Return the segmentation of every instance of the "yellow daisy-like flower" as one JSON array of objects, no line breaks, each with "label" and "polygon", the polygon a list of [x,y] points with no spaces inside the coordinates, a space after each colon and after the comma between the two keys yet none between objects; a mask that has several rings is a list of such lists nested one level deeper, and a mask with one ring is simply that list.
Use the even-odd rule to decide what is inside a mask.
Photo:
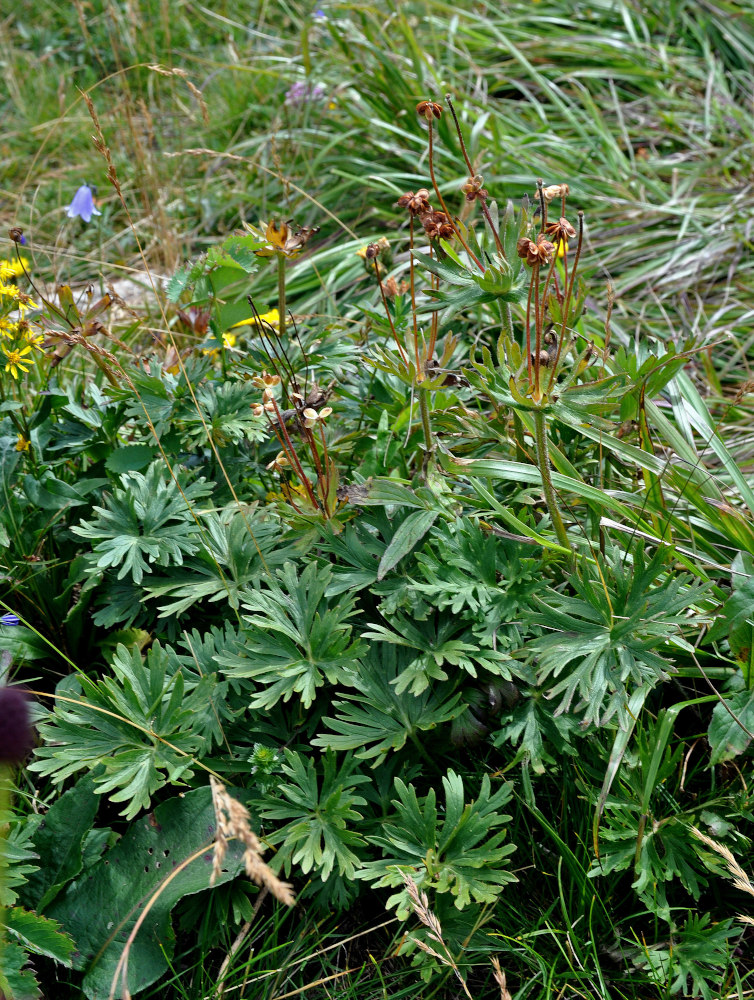
[{"label": "yellow daisy-like flower", "polygon": [[15,450],[19,452],[25,452],[29,451],[31,443],[29,439],[25,438],[22,433],[18,433],[17,440],[15,447]]},{"label": "yellow daisy-like flower", "polygon": [[21,261],[15,260],[2,259],[0,262],[0,282],[4,282],[8,279],[17,277],[24,273],[24,265]]},{"label": "yellow daisy-like flower", "polygon": [[10,299],[15,301],[15,306],[18,310],[22,317],[27,310],[41,308],[35,303],[34,303],[30,296],[23,292],[15,285],[11,284],[0,283],[0,294],[3,298]]},{"label": "yellow daisy-like flower", "polygon": [[6,317],[0,318],[0,337],[3,337],[11,339],[16,339],[18,332],[18,323]]},{"label": "yellow daisy-like flower", "polygon": [[8,350],[5,345],[2,345],[2,350],[8,359],[5,368],[5,372],[9,371],[14,379],[19,379],[19,372],[26,373],[31,365],[35,363],[32,358],[24,357],[31,352],[32,348],[28,345],[16,350]]}]

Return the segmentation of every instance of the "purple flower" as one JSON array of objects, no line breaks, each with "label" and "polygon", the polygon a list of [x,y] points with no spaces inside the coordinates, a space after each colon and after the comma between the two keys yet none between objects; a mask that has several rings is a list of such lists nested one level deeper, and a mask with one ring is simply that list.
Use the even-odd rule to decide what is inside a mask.
[{"label": "purple flower", "polygon": [[3,686],[0,690],[0,764],[12,764],[21,762],[28,754],[34,745],[28,705],[28,697],[21,689]]},{"label": "purple flower", "polygon": [[323,11],[321,7],[317,7],[312,14],[313,18],[321,20],[326,20],[326,15],[324,11]]},{"label": "purple flower", "polygon": [[84,222],[89,223],[93,215],[101,215],[102,213],[95,207],[92,189],[87,184],[83,184],[77,191],[70,205],[66,210],[66,213],[69,218],[74,218],[80,216]]},{"label": "purple flower", "polygon": [[308,81],[296,81],[288,90],[285,97],[285,105],[291,107],[300,107],[306,104],[323,100],[326,96],[326,87],[320,83],[314,84]]},{"label": "purple flower", "polygon": [[18,616],[12,613],[7,613],[0,616],[0,624],[4,626],[17,626],[20,624],[20,620]]}]

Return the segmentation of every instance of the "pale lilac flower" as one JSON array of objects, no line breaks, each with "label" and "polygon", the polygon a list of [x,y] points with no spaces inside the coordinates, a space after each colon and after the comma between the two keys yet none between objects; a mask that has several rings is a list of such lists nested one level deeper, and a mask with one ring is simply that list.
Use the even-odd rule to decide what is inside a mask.
[{"label": "pale lilac flower", "polygon": [[308,81],[296,81],[288,90],[285,97],[285,105],[291,107],[300,107],[306,104],[321,101],[325,99],[327,91],[324,85],[319,83],[313,84]]},{"label": "pale lilac flower", "polygon": [[320,20],[326,20],[327,16],[321,7],[317,7],[312,14],[313,18]]},{"label": "pale lilac flower", "polygon": [[95,207],[93,193],[89,185],[83,184],[77,191],[70,205],[66,210],[66,213],[69,218],[74,218],[80,216],[84,222],[89,223],[93,215],[101,215],[102,213]]}]

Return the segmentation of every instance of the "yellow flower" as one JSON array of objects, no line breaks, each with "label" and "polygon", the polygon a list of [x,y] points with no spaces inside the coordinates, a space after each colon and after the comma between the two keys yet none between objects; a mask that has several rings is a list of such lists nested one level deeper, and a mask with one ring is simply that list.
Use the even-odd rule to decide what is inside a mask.
[{"label": "yellow flower", "polygon": [[22,433],[18,433],[17,442],[15,446],[15,450],[19,452],[25,452],[29,450],[31,443],[29,439],[25,438]]},{"label": "yellow flower", "polygon": [[[225,331],[222,336],[222,343],[224,348],[234,348],[237,340],[236,336],[228,331]],[[218,355],[218,348],[208,348],[203,349],[202,353],[207,356],[214,357]]]},{"label": "yellow flower", "polygon": [[[274,308],[268,312],[259,316],[259,320],[262,325],[268,325],[276,328],[279,324],[280,317],[278,309]],[[243,326],[259,326],[256,316],[243,320],[233,325],[230,329],[236,329]]]},{"label": "yellow flower", "polygon": [[24,262],[13,260],[2,259],[0,262],[0,282],[4,282],[9,278],[14,278],[24,273]]},{"label": "yellow flower", "polygon": [[0,318],[0,336],[12,339],[16,339],[18,332],[18,323],[6,317]]},{"label": "yellow flower", "polygon": [[568,242],[562,239],[558,244],[557,257],[560,258],[564,257],[568,250]]},{"label": "yellow flower", "polygon": [[25,293],[20,291],[16,285],[10,285],[0,282],[0,296],[14,300],[21,316],[29,309],[39,309],[40,307]]},{"label": "yellow flower", "polygon": [[19,379],[19,370],[23,373],[27,372],[29,368],[24,366],[30,366],[34,364],[34,359],[23,357],[31,352],[32,348],[28,345],[18,350],[8,350],[5,345],[2,345],[2,350],[8,359],[5,368],[5,372],[9,371],[14,379]]}]

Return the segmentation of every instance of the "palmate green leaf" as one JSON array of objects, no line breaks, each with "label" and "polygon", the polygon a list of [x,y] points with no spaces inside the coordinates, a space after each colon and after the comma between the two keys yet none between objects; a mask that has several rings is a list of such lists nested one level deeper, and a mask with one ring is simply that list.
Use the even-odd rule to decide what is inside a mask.
[{"label": "palmate green leaf", "polygon": [[602,578],[597,578],[584,562],[584,575],[571,577],[575,597],[553,592],[547,601],[538,598],[537,603],[544,610],[532,619],[548,630],[548,634],[532,641],[528,647],[536,665],[539,685],[555,680],[548,693],[549,698],[560,698],[555,714],[583,710],[585,722],[603,723],[616,715],[624,728],[630,722],[626,711],[627,687],[645,685],[650,688],[668,676],[673,665],[657,651],[671,643],[683,647],[687,645],[681,634],[687,608],[700,600],[706,588],[702,586],[691,586],[683,576],[671,577],[664,572],[666,554],[660,549],[646,565],[641,550],[636,548],[632,564],[624,561],[624,553],[616,552],[603,565]]},{"label": "palmate green leaf", "polygon": [[361,641],[351,642],[352,628],[348,621],[355,613],[355,597],[337,597],[335,607],[330,607],[325,595],[332,581],[332,574],[328,567],[311,561],[300,574],[292,563],[286,563],[264,590],[244,590],[241,605],[254,613],[244,616],[245,626],[234,648],[217,658],[228,678],[252,678],[258,686],[250,704],[254,708],[267,709],[298,694],[305,709],[311,707],[318,689],[325,684],[352,683],[353,672],[366,648]]},{"label": "palmate green leaf", "polygon": [[94,681],[82,674],[77,678],[81,693],[76,699],[76,689],[69,684],[66,696],[77,701],[59,699],[52,714],[38,727],[44,743],[36,752],[36,758],[29,766],[31,770],[51,776],[57,784],[81,770],[93,770],[99,763],[105,766],[94,778],[98,793],[112,792],[111,800],[126,803],[123,813],[129,819],[150,805],[152,795],[167,783],[175,783],[191,774],[194,753],[204,749],[205,741],[194,729],[192,698],[184,698],[184,684],[181,672],[169,672],[169,659],[159,644],[155,642],[143,663],[139,651],[118,647],[112,664],[114,676]]},{"label": "palmate green leaf", "polygon": [[712,924],[710,914],[690,914],[682,928],[674,934],[672,944],[645,945],[632,956],[634,962],[640,968],[646,969],[656,986],[664,991],[711,1000],[720,995],[720,983],[732,960],[733,946],[732,941],[741,936],[741,929],[735,926],[733,917]]},{"label": "palmate green leaf", "polygon": [[200,513],[199,518],[203,530],[202,548],[196,555],[187,558],[182,569],[173,569],[168,579],[152,575],[143,590],[150,598],[165,599],[159,606],[161,619],[182,614],[200,601],[228,603],[232,609],[240,608],[241,594],[247,588],[255,586],[274,569],[291,557],[294,549],[281,541],[282,525],[271,512],[252,508],[240,509],[234,504],[223,510]]},{"label": "palmate green leaf", "polygon": [[313,870],[326,882],[333,872],[349,880],[353,879],[360,860],[352,848],[364,844],[364,839],[350,828],[364,816],[356,808],[366,805],[366,800],[353,790],[371,779],[357,772],[355,762],[349,754],[339,766],[335,754],[329,751],[322,759],[321,782],[316,761],[286,749],[286,762],[281,769],[286,780],[280,778],[277,796],[267,795],[261,814],[264,818],[288,822],[266,838],[273,844],[281,844],[274,863],[282,863],[287,876],[295,866],[306,874]]},{"label": "palmate green leaf", "polygon": [[390,618],[394,630],[378,623],[370,625],[370,630],[362,634],[362,638],[409,648],[419,652],[392,682],[399,696],[407,691],[418,696],[429,687],[431,680],[447,681],[449,676],[445,665],[459,667],[473,677],[477,677],[478,667],[509,680],[512,676],[509,665],[511,658],[509,654],[474,635],[466,622],[452,618],[441,618],[436,625],[431,622],[411,622],[401,614]]},{"label": "palmate green leaf", "polygon": [[442,780],[445,798],[444,812],[439,814],[434,788],[420,800],[413,786],[408,786],[398,777],[394,784],[399,799],[392,801],[396,811],[384,821],[383,836],[370,837],[370,842],[382,849],[383,857],[377,861],[365,863],[356,876],[377,886],[402,887],[386,901],[389,908],[396,907],[398,916],[404,920],[413,910],[404,884],[403,873],[409,874],[421,890],[431,888],[439,894],[450,893],[458,910],[472,903],[493,903],[506,885],[518,879],[502,866],[516,846],[503,843],[507,835],[505,827],[511,817],[497,811],[508,803],[512,795],[512,785],[504,784],[493,795],[488,774],[483,777],[478,798],[465,804],[463,779],[451,770]]},{"label": "palmate green leaf", "polygon": [[212,486],[202,480],[187,485],[185,473],[178,475],[178,484],[167,476],[163,462],[154,462],[145,474],[134,472],[120,476],[121,485],[106,500],[106,507],[94,507],[96,519],[82,522],[70,529],[76,534],[89,540],[94,547],[88,559],[91,567],[98,570],[119,567],[118,580],[128,576],[138,585],[153,566],[182,565],[185,556],[196,552],[199,547],[199,533],[192,515],[191,504],[211,494]]},{"label": "palmate green leaf", "polygon": [[539,692],[525,691],[521,703],[516,705],[511,712],[509,720],[498,729],[492,740],[497,747],[509,742],[518,747],[520,754],[526,755],[534,772],[538,774],[545,773],[547,764],[561,764],[565,755],[575,755],[577,751],[571,744],[571,737],[578,727],[577,719],[567,715],[555,716],[549,706],[542,703]]},{"label": "palmate green leaf", "polygon": [[3,944],[2,958],[3,962],[0,968],[0,993],[9,1000],[43,1000],[38,981],[32,969],[28,965],[28,954],[20,944],[12,940],[6,940]]},{"label": "palmate green leaf", "polygon": [[0,824],[8,828],[3,849],[0,853],[0,907],[13,905],[19,899],[19,894],[15,890],[25,886],[27,877],[37,871],[39,858],[34,850],[32,825],[28,822],[20,822],[12,812],[0,812]]},{"label": "palmate green leaf", "polygon": [[[112,979],[129,934],[148,903],[153,903],[131,947],[127,981],[131,994],[143,989],[158,979],[167,969],[176,944],[170,914],[177,902],[186,896],[208,889],[212,866],[212,845],[215,828],[215,818],[210,789],[205,787],[172,798],[158,806],[153,813],[132,823],[120,841],[80,879],[71,883],[66,892],[55,900],[48,913],[74,937],[77,947],[74,967],[84,972],[83,991],[88,1000],[106,1000]],[[243,845],[231,840],[218,883],[228,882],[241,871]],[[178,872],[179,866],[204,848],[201,854]],[[121,997],[120,981],[115,996]]]},{"label": "palmate green leaf", "polygon": [[331,731],[312,739],[313,745],[338,751],[355,750],[357,758],[372,761],[371,767],[377,768],[391,751],[400,750],[408,740],[415,740],[422,733],[427,732],[453,720],[463,712],[465,705],[459,704],[461,692],[453,694],[439,686],[433,689],[428,688],[418,696],[397,693],[393,680],[400,667],[394,651],[389,648],[384,651],[374,648],[365,659],[358,676],[358,692],[345,694],[345,700],[333,702],[335,716],[322,719]]}]

